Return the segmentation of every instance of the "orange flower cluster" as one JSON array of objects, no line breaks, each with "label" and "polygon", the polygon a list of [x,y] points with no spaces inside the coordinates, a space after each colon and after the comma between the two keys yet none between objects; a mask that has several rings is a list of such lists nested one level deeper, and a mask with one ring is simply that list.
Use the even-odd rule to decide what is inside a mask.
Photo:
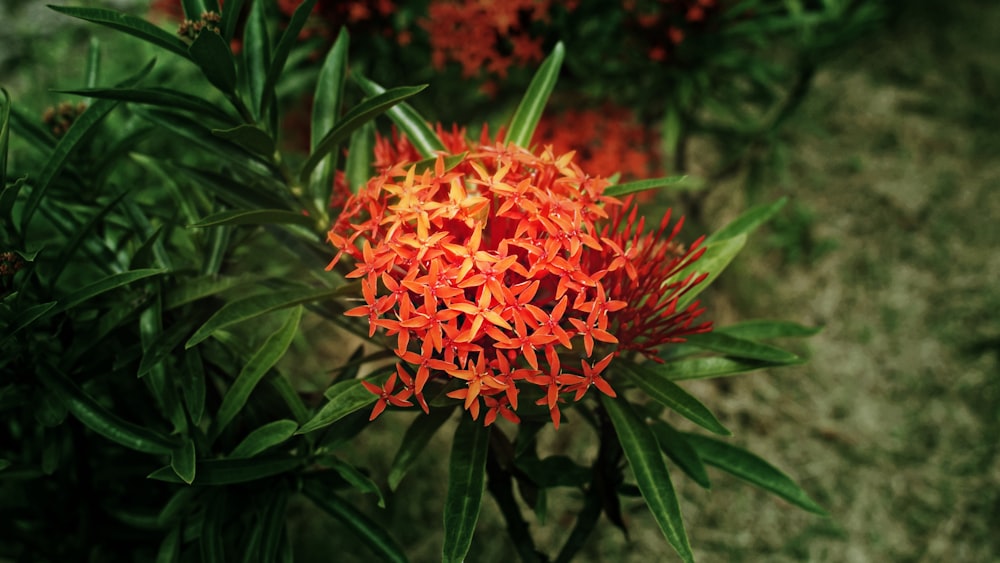
[{"label": "orange flower cluster", "polygon": [[546,406],[555,426],[559,425],[561,400],[580,400],[592,386],[612,397],[615,391],[602,374],[616,353],[633,349],[656,360],[656,347],[711,328],[710,323],[694,324],[702,310],[697,303],[678,311],[676,300],[705,276],[674,277],[701,256],[700,240],[687,249],[674,241],[682,221],[663,239],[670,216],[665,217],[658,232],[646,234],[634,206],[626,213],[621,200],[602,194],[609,182],[586,174],[573,161],[573,153],[556,155],[549,146],[539,154],[514,146],[484,143],[470,148],[457,133],[446,141],[449,151],[466,154],[453,169],[446,169],[443,155],[430,170],[417,171],[405,140],[381,141],[381,159],[402,152],[408,158],[382,167],[380,173],[349,198],[327,238],[338,251],[329,269],[347,255],[354,265],[346,277],[360,279],[364,303],[345,314],[369,319],[370,337],[380,328],[396,340],[397,370],[381,388],[366,382],[366,387],[379,397],[371,416],[372,420],[389,405],[410,407],[412,398],[426,411],[425,387],[431,379],[461,384],[446,396],[460,399],[475,420],[485,406],[484,424],[492,424],[498,415],[516,423],[519,389],[533,384],[542,390],[536,404]]},{"label": "orange flower cluster", "polygon": [[420,24],[428,32],[432,49],[431,61],[439,71],[449,61],[459,62],[464,76],[469,77],[484,71],[488,74],[504,78],[510,65],[522,65],[539,61],[543,58],[542,49],[542,39],[531,36],[529,28],[532,23],[547,21],[552,2],[548,0],[510,0],[503,2],[488,0],[432,0],[428,8],[428,17]]},{"label": "orange flower cluster", "polygon": [[556,152],[576,151],[577,159],[582,169],[607,177],[619,172],[624,180],[634,180],[659,175],[661,171],[655,151],[649,149],[659,143],[659,135],[655,130],[640,123],[629,109],[608,104],[598,109],[568,110],[557,114],[545,113],[539,123],[533,140],[538,146],[552,145]]}]

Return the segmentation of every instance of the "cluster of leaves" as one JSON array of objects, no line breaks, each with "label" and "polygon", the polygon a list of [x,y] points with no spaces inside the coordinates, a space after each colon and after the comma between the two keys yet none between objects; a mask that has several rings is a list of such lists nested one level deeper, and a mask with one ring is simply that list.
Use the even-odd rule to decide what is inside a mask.
[{"label": "cluster of leaves", "polygon": [[[0,349],[0,512],[11,525],[0,531],[0,554],[11,557],[81,560],[291,561],[286,506],[301,495],[338,520],[382,560],[405,561],[405,549],[351,499],[367,493],[386,503],[379,480],[345,460],[344,447],[367,429],[368,410],[377,399],[362,383],[383,384],[389,372],[359,379],[359,368],[385,358],[388,351],[357,351],[345,365],[335,366],[321,396],[302,383],[303,375],[282,362],[307,316],[367,337],[367,329],[344,315],[343,297],[358,296],[359,288],[334,274],[318,275],[334,250],[321,242],[332,220],[329,201],[337,172],[359,186],[370,174],[371,120],[384,113],[429,157],[442,145],[427,124],[406,101],[424,87],[382,88],[356,74],[353,81],[367,99],[346,105],[348,34],[342,31],[323,59],[315,84],[309,154],[280,151],[284,72],[316,0],[303,1],[283,28],[267,17],[262,2],[227,1],[214,29],[204,28],[188,42],[135,16],[102,9],[57,7],[57,11],[118,30],[172,54],[178,68],[197,69],[211,88],[177,89],[150,81],[155,62],[108,86],[100,75],[100,45],[92,44],[83,86],[67,92],[90,100],[59,137],[42,128],[2,91],[0,117],[0,249],[3,253]],[[755,322],[723,329],[672,348],[665,365],[619,362],[620,396],[578,403],[572,414],[593,426],[602,447],[590,466],[539,451],[534,439],[541,424],[521,424],[514,438],[460,416],[451,448],[444,513],[443,559],[460,562],[469,550],[485,489],[497,499],[522,559],[547,560],[535,546],[512,487],[531,508],[544,513],[546,489],[576,486],[586,500],[575,527],[555,560],[568,561],[583,545],[602,513],[620,524],[620,498],[640,492],[669,541],[685,561],[692,558],[664,456],[700,484],[708,486],[705,464],[721,467],[815,513],[823,511],[784,474],[751,454],[715,438],[679,432],[663,419],[668,409],[720,435],[728,433],[708,409],[674,382],[798,363],[801,359],[762,340],[811,334],[814,330],[782,322]],[[429,440],[458,409],[460,402],[439,397],[408,429],[386,480],[395,491]],[[698,268],[714,280],[744,244],[748,234],[782,207],[781,203],[755,208],[709,238]],[[564,54],[558,45],[532,81],[508,128],[508,141],[527,145],[555,84]],[[193,21],[220,8],[214,0],[184,0],[185,15]],[[671,183],[662,179],[611,187],[618,195]]]}]

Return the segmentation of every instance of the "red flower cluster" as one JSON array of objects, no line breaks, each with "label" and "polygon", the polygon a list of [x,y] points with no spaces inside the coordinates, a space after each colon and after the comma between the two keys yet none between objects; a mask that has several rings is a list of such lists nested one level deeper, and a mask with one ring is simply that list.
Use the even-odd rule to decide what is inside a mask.
[{"label": "red flower cluster", "polygon": [[449,60],[461,64],[464,76],[474,76],[482,71],[503,79],[511,65],[524,65],[542,60],[542,40],[531,35],[529,28],[532,23],[547,21],[552,2],[548,0],[511,0],[500,2],[489,0],[432,0],[428,8],[428,17],[420,24],[428,32],[432,49],[432,62],[436,68],[442,69]]},{"label": "red flower cluster", "polygon": [[619,172],[624,180],[634,180],[659,175],[661,171],[656,152],[648,148],[657,145],[660,137],[655,130],[640,123],[629,109],[605,103],[600,109],[570,110],[555,114],[546,113],[539,123],[533,141],[537,146],[551,145],[557,153],[576,151],[578,165],[589,172],[607,177]]},{"label": "red flower cluster", "polygon": [[[546,406],[556,427],[560,419],[559,403],[568,396],[577,401],[592,387],[614,397],[615,391],[601,375],[616,354],[633,349],[656,360],[656,347],[711,328],[710,323],[693,323],[703,311],[697,303],[678,311],[677,299],[705,276],[675,277],[679,271],[701,257],[700,240],[687,249],[673,240],[681,227],[680,220],[665,239],[669,213],[655,233],[644,234],[636,208],[603,194],[608,181],[585,174],[573,161],[573,153],[556,155],[549,146],[540,155],[515,146],[483,143],[470,148],[457,133],[446,140],[448,151],[468,153],[449,171],[441,155],[432,169],[419,171],[411,163],[416,155],[404,140],[380,141],[380,173],[348,199],[327,240],[339,250],[329,269],[348,255],[355,266],[346,277],[360,279],[364,304],[346,311],[346,315],[368,318],[371,337],[379,328],[396,339],[397,371],[383,386],[365,385],[379,397],[371,417],[376,418],[388,405],[409,406],[412,397],[427,411],[424,390],[429,380],[460,380],[462,385],[446,394],[460,400],[476,420],[485,405],[484,424],[492,424],[498,415],[516,423],[519,389],[533,384],[543,392],[535,404]],[[406,156],[392,165],[383,160],[393,154]]]}]

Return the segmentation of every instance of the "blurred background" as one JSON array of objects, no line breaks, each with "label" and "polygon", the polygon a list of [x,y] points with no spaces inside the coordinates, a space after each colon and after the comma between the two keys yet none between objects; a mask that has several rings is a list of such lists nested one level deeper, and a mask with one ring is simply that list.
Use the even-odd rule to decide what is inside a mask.
[{"label": "blurred background", "polygon": [[[781,319],[825,327],[820,334],[798,344],[809,364],[686,386],[734,432],[734,440],[790,474],[832,514],[826,520],[804,512],[721,473],[712,473],[714,487],[708,493],[680,476],[676,481],[694,551],[701,561],[992,561],[1000,557],[1000,281],[1000,157],[1000,4],[990,0],[922,1],[894,4],[879,23],[823,62],[796,111],[739,165],[713,177],[705,196],[663,202],[687,209],[696,219],[685,231],[689,239],[725,224],[750,204],[790,197],[781,215],[752,238],[747,248],[704,298],[717,325],[753,318]],[[78,86],[89,37],[100,36],[109,66],[136,68],[147,55],[133,41],[56,14],[35,1],[2,0],[0,12],[0,80],[21,110],[36,116],[67,98],[50,90]],[[378,518],[389,524],[416,562],[436,559],[440,548],[440,506],[445,480],[427,477],[442,472],[448,432],[441,432],[414,471]],[[625,506],[629,537],[611,525],[601,526],[580,561],[657,561],[670,550],[640,498]],[[331,519],[304,506],[292,506],[291,533],[302,561],[327,561],[333,552],[352,561],[352,542]],[[400,432],[413,414],[385,416],[353,453],[378,476],[386,473]],[[516,556],[505,543],[502,518],[488,499],[468,561],[510,561]],[[567,534],[576,506],[570,495],[552,499],[539,546]],[[686,167],[694,174],[713,169],[720,150],[715,140],[688,138]],[[587,440],[568,427],[543,437],[553,450],[586,456]],[[428,114],[445,122],[477,114],[491,99],[486,97],[452,117],[443,105]],[[146,14],[146,3],[119,0],[89,4]]]}]

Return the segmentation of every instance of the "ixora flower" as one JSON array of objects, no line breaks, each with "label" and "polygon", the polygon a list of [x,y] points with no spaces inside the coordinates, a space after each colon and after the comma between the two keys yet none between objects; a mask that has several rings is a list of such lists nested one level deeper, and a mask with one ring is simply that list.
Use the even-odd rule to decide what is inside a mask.
[{"label": "ixora flower", "polygon": [[[405,140],[379,141],[376,163],[380,173],[348,198],[327,239],[338,251],[328,270],[346,256],[354,265],[346,277],[360,280],[364,304],[346,311],[347,315],[368,318],[371,337],[379,330],[396,339],[397,371],[382,387],[367,383],[366,387],[379,397],[371,416],[374,420],[387,406],[410,407],[412,398],[427,412],[426,388],[429,381],[451,382],[447,396],[461,400],[475,420],[485,408],[484,424],[490,425],[500,416],[516,423],[520,391],[535,386],[536,405],[545,405],[558,428],[561,401],[579,401],[592,387],[609,396],[617,395],[604,373],[614,356],[632,350],[658,362],[657,347],[712,328],[710,322],[695,323],[703,310],[697,302],[678,309],[678,299],[706,275],[677,275],[702,255],[701,238],[687,247],[676,241],[683,219],[670,228],[670,213],[649,233],[633,202],[603,195],[609,181],[588,175],[573,162],[574,153],[554,154],[550,146],[538,153],[504,143],[470,145],[455,131],[443,138],[452,157],[438,156],[435,164],[419,169]],[[391,156],[404,157],[392,164]]]}]

